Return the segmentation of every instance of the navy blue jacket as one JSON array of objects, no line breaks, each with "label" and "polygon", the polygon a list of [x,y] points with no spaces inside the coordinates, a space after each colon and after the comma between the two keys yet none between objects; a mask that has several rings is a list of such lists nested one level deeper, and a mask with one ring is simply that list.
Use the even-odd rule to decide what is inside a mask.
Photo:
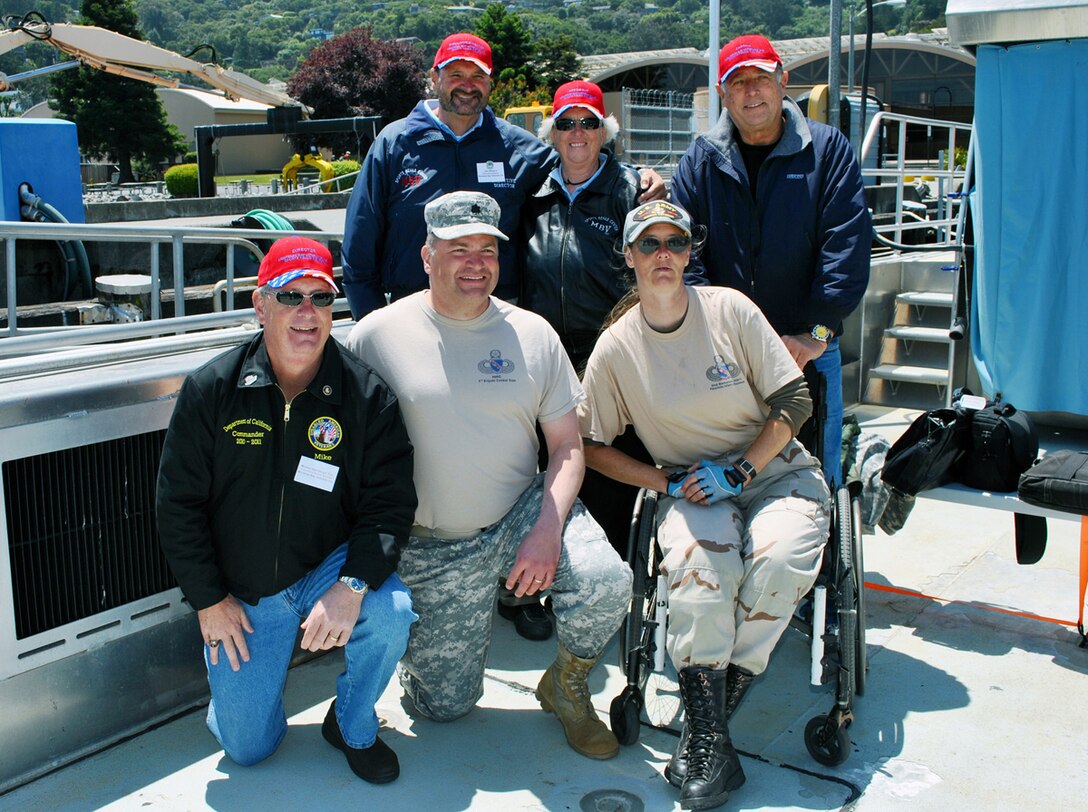
[{"label": "navy blue jacket", "polygon": [[866,205],[859,166],[847,139],[834,128],[806,119],[791,98],[784,99],[785,128],[781,138],[761,167],[753,200],[733,121],[725,111],[712,130],[696,139],[682,158],[672,181],[671,198],[691,213],[694,221],[708,228],[706,246],[688,268],[691,281],[734,288],[743,291],[759,306],[780,336],[806,333],[815,324],[826,325],[840,336],[843,320],[860,303],[868,283],[871,240],[871,216]]},{"label": "navy blue jacket", "polygon": [[558,159],[553,150],[529,132],[498,118],[486,107],[481,125],[458,142],[437,125],[421,101],[407,117],[384,127],[369,151],[347,208],[343,254],[344,291],[356,319],[385,304],[386,291],[394,300],[429,287],[420,253],[427,235],[423,212],[425,204],[445,193],[462,190],[484,192],[495,198],[501,207],[500,229],[511,241],[500,241],[500,280],[494,295],[509,300],[519,295],[514,248],[522,206],[527,196],[539,188]]}]

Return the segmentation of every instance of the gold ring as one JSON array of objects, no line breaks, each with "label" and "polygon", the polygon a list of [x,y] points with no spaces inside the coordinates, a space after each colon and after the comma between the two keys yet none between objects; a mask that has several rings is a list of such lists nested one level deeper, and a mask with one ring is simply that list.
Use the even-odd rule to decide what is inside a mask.
[{"label": "gold ring", "polygon": [[208,642],[208,646],[213,649],[217,649],[220,644],[220,640],[216,639],[217,640],[211,640]]},{"label": "gold ring", "polygon": [[340,636],[340,634],[332,635],[330,632],[329,636],[334,642],[339,640]]},{"label": "gold ring", "polygon": [[531,580],[534,582],[545,582],[547,578],[537,578],[535,577]]}]

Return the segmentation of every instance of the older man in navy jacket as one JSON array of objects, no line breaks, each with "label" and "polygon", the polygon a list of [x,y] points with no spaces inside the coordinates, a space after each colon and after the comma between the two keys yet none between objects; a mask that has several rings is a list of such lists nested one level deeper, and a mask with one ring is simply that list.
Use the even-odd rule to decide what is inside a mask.
[{"label": "older man in navy jacket", "polygon": [[741,289],[759,305],[801,368],[810,362],[825,376],[823,461],[829,485],[841,481],[842,387],[839,342],[844,320],[860,302],[868,283],[872,226],[857,160],[846,138],[836,129],[808,120],[786,93],[788,75],[771,43],[759,35],[746,35],[729,42],[719,54],[719,92],[725,110],[714,128],[697,138],[680,161],[671,189],[672,198],[709,230],[701,257],[691,259],[692,281]]}]

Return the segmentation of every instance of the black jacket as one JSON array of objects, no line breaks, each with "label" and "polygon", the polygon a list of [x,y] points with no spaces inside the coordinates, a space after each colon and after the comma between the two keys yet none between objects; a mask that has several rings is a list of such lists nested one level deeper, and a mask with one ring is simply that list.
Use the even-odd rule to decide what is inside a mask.
[{"label": "black jacket", "polygon": [[[195,609],[208,608],[230,594],[251,604],[296,582],[347,540],[349,553],[340,574],[357,577],[377,589],[395,569],[416,510],[412,450],[396,399],[377,374],[329,337],[317,377],[288,405],[275,380],[261,332],[247,344],[229,350],[189,375],[181,389],[163,449],[157,487],[157,520],[161,544],[180,587]],[[331,492],[299,480],[302,459],[332,481]]]},{"label": "black jacket", "polygon": [[559,334],[569,354],[589,355],[604,318],[629,287],[627,268],[616,250],[626,214],[635,206],[640,190],[640,179],[636,170],[619,164],[610,153],[601,172],[571,203],[560,185],[550,176],[523,206],[521,239],[522,251],[522,292],[518,304],[543,316]]}]

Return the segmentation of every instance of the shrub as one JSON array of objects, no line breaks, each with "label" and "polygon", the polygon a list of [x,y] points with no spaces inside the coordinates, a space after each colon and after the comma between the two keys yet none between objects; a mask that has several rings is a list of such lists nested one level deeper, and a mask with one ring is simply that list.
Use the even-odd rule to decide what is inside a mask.
[{"label": "shrub", "polygon": [[198,159],[197,153],[194,151],[189,151],[184,153],[182,160],[183,163],[196,163]]},{"label": "shrub", "polygon": [[[353,160],[338,160],[332,162],[334,173],[334,178],[339,178],[344,175],[356,173],[360,170],[360,162]],[[346,191],[352,189],[358,176],[356,174],[354,177],[342,180],[335,180],[332,185],[332,191]]]},{"label": "shrub", "polygon": [[166,187],[171,196],[176,198],[197,197],[199,192],[198,179],[198,167],[196,163],[174,165],[163,174]]}]

